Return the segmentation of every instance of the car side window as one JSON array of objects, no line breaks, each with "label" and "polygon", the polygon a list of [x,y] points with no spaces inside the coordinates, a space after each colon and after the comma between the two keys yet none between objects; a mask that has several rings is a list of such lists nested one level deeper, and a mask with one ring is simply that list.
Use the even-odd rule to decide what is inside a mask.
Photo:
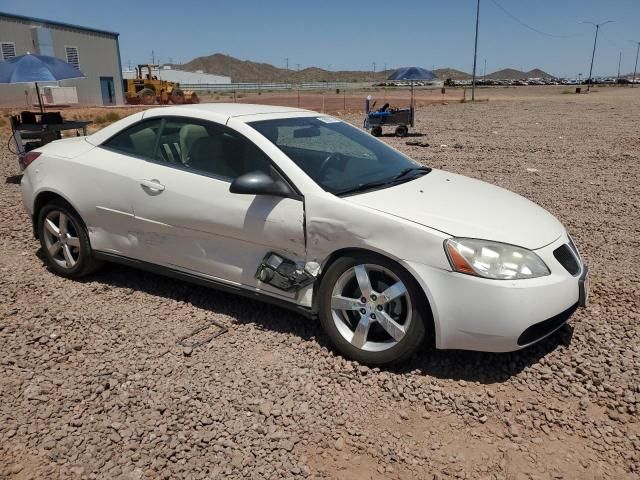
[{"label": "car side window", "polygon": [[225,126],[209,122],[190,119],[166,118],[162,127],[154,160],[163,163],[231,180],[245,173],[253,171],[260,171],[269,174],[271,170],[269,158],[260,149],[247,139]]},{"label": "car side window", "polygon": [[141,122],[130,127],[112,137],[102,145],[106,147],[121,153],[152,159],[154,152],[157,136],[160,130],[161,123],[161,119],[153,119]]}]

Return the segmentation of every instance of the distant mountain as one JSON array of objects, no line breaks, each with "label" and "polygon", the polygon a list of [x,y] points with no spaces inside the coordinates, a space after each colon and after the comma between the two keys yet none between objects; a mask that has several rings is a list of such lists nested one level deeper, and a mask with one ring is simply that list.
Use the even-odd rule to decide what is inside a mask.
[{"label": "distant mountain", "polygon": [[242,60],[223,54],[217,53],[212,55],[196,58],[187,63],[175,67],[191,71],[200,70],[209,73],[230,76],[233,82],[301,82],[324,81],[367,82],[381,81],[387,78],[392,72],[391,70],[377,72],[357,71],[330,71],[315,67],[309,67],[301,70],[281,68],[265,63],[259,63],[246,60]]},{"label": "distant mountain", "polygon": [[[217,53],[208,56],[198,57],[182,65],[173,65],[178,68],[191,71],[201,70],[207,73],[229,76],[235,83],[250,82],[306,82],[329,81],[352,82],[380,82],[385,80],[393,73],[392,69],[376,72],[352,70],[331,71],[316,67],[309,67],[301,70],[281,68],[267,63],[260,63],[247,60],[241,60],[225,54]],[[511,69],[504,69],[486,76],[489,78],[511,79],[532,78],[552,77],[542,70],[536,69],[527,72]],[[448,78],[462,80],[471,78],[471,74],[451,68],[441,68],[434,71],[440,80],[444,80]]]},{"label": "distant mountain", "polygon": [[[352,70],[331,71],[316,67],[309,67],[301,70],[281,68],[270,64],[238,59],[221,53],[217,53],[209,56],[198,57],[182,65],[173,65],[177,68],[192,71],[201,70],[207,73],[230,76],[233,82],[295,82],[332,81],[355,82],[380,82],[385,80],[393,73],[392,69],[376,72]],[[442,68],[434,71],[441,80],[448,78],[461,79],[471,78],[470,74],[449,68]]]},{"label": "distant mountain", "polygon": [[471,79],[472,75],[462,71],[450,68],[440,68],[433,71],[438,77],[438,78],[442,80],[450,79],[457,80],[464,80]]},{"label": "distant mountain", "polygon": [[509,69],[504,69],[485,75],[491,79],[495,79],[514,80],[532,78],[551,78],[554,76],[537,68],[526,72],[515,69],[507,68]]}]

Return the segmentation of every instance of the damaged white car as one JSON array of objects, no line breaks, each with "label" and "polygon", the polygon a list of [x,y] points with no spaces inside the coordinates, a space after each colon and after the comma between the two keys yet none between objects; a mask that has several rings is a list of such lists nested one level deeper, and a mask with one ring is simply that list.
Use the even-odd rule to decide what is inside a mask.
[{"label": "damaged white car", "polygon": [[151,109],[130,116],[89,136],[59,140],[27,154],[23,160],[22,196],[50,269],[66,277],[78,278],[93,271],[104,261],[114,261],[274,302],[318,318],[337,350],[348,357],[374,366],[403,361],[424,343],[443,349],[512,351],[534,343],[558,329],[587,298],[587,272],[576,247],[561,223],[545,210],[518,195],[480,181],[422,166],[367,133],[332,117],[301,109],[241,104],[204,104]]}]

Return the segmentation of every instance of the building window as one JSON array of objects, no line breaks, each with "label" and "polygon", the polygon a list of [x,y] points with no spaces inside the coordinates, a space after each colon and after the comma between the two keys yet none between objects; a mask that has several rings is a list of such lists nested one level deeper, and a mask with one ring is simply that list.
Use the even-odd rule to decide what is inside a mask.
[{"label": "building window", "polygon": [[8,60],[8,59],[16,56],[16,52],[15,43],[13,42],[0,42],[0,54],[2,58],[2,60]]},{"label": "building window", "polygon": [[78,52],[78,48],[74,46],[65,46],[66,59],[67,63],[68,63],[79,69],[80,69],[79,57]]}]

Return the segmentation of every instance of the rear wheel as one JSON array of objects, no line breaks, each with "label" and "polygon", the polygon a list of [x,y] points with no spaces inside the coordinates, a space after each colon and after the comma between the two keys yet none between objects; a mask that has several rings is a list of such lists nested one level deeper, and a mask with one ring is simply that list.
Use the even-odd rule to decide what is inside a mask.
[{"label": "rear wheel", "polygon": [[398,137],[405,137],[408,133],[408,127],[403,125],[399,126],[398,126],[395,131],[395,135]]},{"label": "rear wheel", "polygon": [[38,233],[46,263],[53,271],[62,276],[72,278],[78,278],[93,272],[102,264],[93,257],[88,236],[82,221],[78,215],[66,202],[57,200],[44,206],[40,211],[38,217]]},{"label": "rear wheel", "polygon": [[423,341],[425,335],[426,307],[420,288],[411,275],[394,262],[379,255],[363,253],[337,259],[325,273],[319,292],[320,317],[323,328],[337,349],[346,357],[370,365],[387,365],[401,362],[409,358]]},{"label": "rear wheel", "polygon": [[371,128],[371,133],[373,136],[378,137],[382,135],[382,128],[378,126]]}]

